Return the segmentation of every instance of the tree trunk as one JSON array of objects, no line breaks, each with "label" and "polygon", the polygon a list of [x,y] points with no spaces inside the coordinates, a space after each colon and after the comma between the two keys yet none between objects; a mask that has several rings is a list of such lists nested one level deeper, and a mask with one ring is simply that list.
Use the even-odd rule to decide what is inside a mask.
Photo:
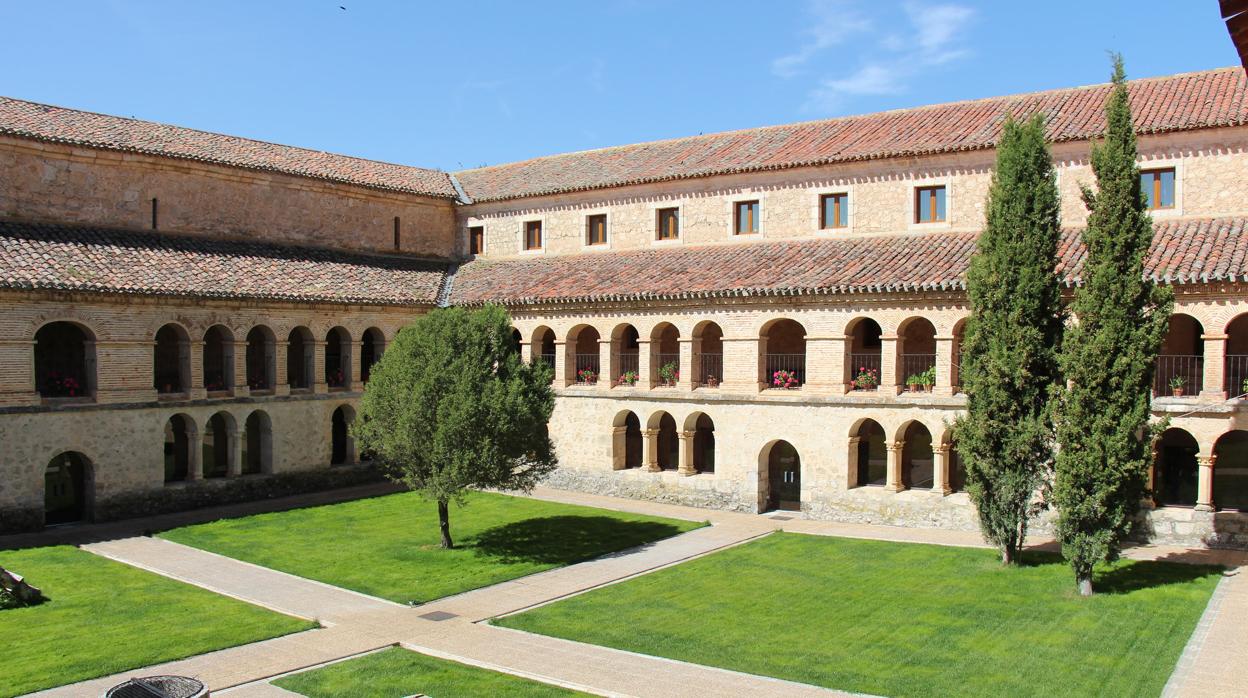
[{"label": "tree trunk", "polygon": [[1087,577],[1079,576],[1077,580],[1078,589],[1081,596],[1085,597],[1089,597],[1093,595],[1092,580],[1091,576],[1085,576]]},{"label": "tree trunk", "polygon": [[1009,543],[1001,548],[1002,564],[1005,565],[1012,565],[1015,561],[1015,552],[1013,543]]},{"label": "tree trunk", "polygon": [[452,549],[454,546],[450,533],[448,500],[438,500],[438,506],[439,524],[441,536],[441,548],[446,549]]}]

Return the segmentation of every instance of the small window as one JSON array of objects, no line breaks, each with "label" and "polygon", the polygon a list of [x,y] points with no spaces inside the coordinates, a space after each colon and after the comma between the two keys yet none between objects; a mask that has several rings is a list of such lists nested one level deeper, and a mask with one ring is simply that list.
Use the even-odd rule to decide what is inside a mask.
[{"label": "small window", "polygon": [[603,245],[607,243],[607,218],[606,213],[587,216],[587,239],[586,241],[588,245]]},{"label": "small window", "polygon": [[1146,200],[1146,205],[1149,210],[1170,209],[1175,208],[1175,169],[1170,167],[1165,169],[1141,171],[1141,188]]},{"label": "small window", "polygon": [[760,206],[758,200],[751,201],[737,202],[734,206],[734,230],[737,235],[759,233],[759,216]]},{"label": "small window", "polygon": [[529,221],[524,224],[524,250],[538,250],[542,248],[542,221]]},{"label": "small window", "polygon": [[843,193],[821,195],[820,220],[820,229],[844,228],[848,227],[848,194]]},{"label": "small window", "polygon": [[679,208],[666,208],[657,210],[657,240],[674,240],[679,238]]},{"label": "small window", "polygon": [[934,186],[932,187],[920,187],[916,189],[915,223],[923,223],[942,222],[946,220],[946,188],[942,186]]},{"label": "small window", "polygon": [[483,253],[484,249],[484,226],[474,226],[468,228],[469,246],[469,251],[471,255],[478,255]]}]

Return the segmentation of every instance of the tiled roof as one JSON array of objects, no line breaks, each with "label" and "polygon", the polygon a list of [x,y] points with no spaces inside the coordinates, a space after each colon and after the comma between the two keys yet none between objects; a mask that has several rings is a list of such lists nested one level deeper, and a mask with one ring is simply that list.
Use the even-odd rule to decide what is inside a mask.
[{"label": "tiled roof", "polygon": [[[478,202],[734,173],[781,169],[904,156],[915,156],[990,148],[994,145],[1007,112],[1023,116],[1039,111],[1047,116],[1049,138],[1055,142],[1085,140],[1102,133],[1104,121],[1103,105],[1110,88],[1108,84],[986,99],[630,145],[546,157],[454,173],[467,193]],[[1130,85],[1132,107],[1138,131],[1144,134],[1248,124],[1248,89],[1244,69],[1237,67],[1134,81]]]},{"label": "tiled roof", "polygon": [[447,263],[396,256],[351,253],[328,250],[92,228],[0,222],[0,288],[89,291],[147,295],[389,305],[435,305],[446,274]]},{"label": "tiled roof", "polygon": [[204,162],[256,170],[267,171],[386,190],[444,198],[455,198],[457,193],[449,175],[439,171],[370,160],[139,120],[88,112],[0,97],[0,134],[45,141]]},{"label": "tiled roof", "polygon": [[[847,238],[827,238],[664,248],[515,260],[475,261],[461,266],[454,279],[451,303],[469,305],[491,302],[515,305],[611,301],[659,300],[735,296],[781,296],[964,290],[964,275],[976,246],[977,232],[940,232],[933,233]],[[1161,283],[1183,284],[1223,281],[1248,281],[1248,218],[1176,220],[1157,223],[1146,274]],[[1068,285],[1076,284],[1085,257],[1079,230],[1064,231],[1058,269]]]}]

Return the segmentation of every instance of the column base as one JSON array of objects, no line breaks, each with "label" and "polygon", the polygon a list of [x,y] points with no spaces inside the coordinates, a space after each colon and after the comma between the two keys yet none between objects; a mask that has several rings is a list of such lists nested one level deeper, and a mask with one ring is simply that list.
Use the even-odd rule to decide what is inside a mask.
[{"label": "column base", "polygon": [[1219,401],[1223,401],[1229,398],[1226,392],[1214,390],[1202,390],[1197,396],[1200,400]]},{"label": "column base", "polygon": [[1201,512],[1211,512],[1215,511],[1214,507],[1210,504],[1198,503],[1193,508],[1194,511]]},{"label": "column base", "polygon": [[904,491],[907,489],[901,485],[889,484],[884,485],[884,491],[896,493]]},{"label": "column base", "polygon": [[677,473],[681,476],[687,477],[696,475],[698,474],[696,470],[690,469],[678,468]]},{"label": "column base", "polygon": [[662,472],[662,469],[656,464],[654,465],[645,465],[645,472],[656,473]]}]

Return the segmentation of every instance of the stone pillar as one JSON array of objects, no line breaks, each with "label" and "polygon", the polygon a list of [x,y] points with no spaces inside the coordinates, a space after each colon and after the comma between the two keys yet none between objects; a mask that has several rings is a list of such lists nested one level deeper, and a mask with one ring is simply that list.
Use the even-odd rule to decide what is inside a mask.
[{"label": "stone pillar", "polygon": [[806,382],[804,387],[813,391],[827,392],[834,391],[842,384],[843,366],[838,370],[838,360],[843,360],[843,337],[827,336],[808,336],[806,338]]},{"label": "stone pillar", "polygon": [[1216,454],[1206,456],[1198,456],[1198,481],[1197,502],[1194,510],[1209,512],[1214,511],[1213,500],[1213,470],[1215,466]]},{"label": "stone pillar", "polygon": [[627,465],[626,460],[627,447],[626,443],[627,426],[619,426],[612,429],[612,444],[611,461],[613,470],[621,470],[625,469]]},{"label": "stone pillar", "polygon": [[953,372],[953,362],[954,336],[935,336],[936,348],[936,381],[933,391],[934,395],[950,396],[956,393]]},{"label": "stone pillar", "polygon": [[274,395],[289,395],[290,389],[287,367],[289,343],[285,341],[275,341],[275,372]]},{"label": "stone pillar", "polygon": [[720,388],[724,391],[733,391],[757,393],[759,389],[760,364],[762,360],[760,352],[760,340],[756,337],[732,337],[724,336],[723,341],[723,381]]},{"label": "stone pillar", "polygon": [[898,366],[899,360],[898,352],[901,345],[898,335],[894,334],[881,335],[881,357],[880,384],[878,389],[882,394],[895,395],[901,391],[901,382],[904,378],[897,375],[899,370]]},{"label": "stone pillar", "polygon": [[899,492],[905,489],[902,480],[902,464],[905,441],[896,441],[887,445],[887,477],[885,489],[891,492]]},{"label": "stone pillar", "polygon": [[202,461],[203,445],[203,436],[199,431],[197,425],[191,424],[188,430],[188,462],[187,481],[194,481],[202,479],[203,475],[203,465]]},{"label": "stone pillar", "polygon": [[638,386],[645,388],[653,388],[657,382],[657,366],[653,366],[654,361],[651,355],[651,341],[644,338],[638,338]]},{"label": "stone pillar", "polygon": [[193,400],[201,400],[206,398],[207,392],[203,384],[204,379],[203,352],[205,341],[189,341],[190,353],[190,367],[191,383],[188,393],[188,397]]},{"label": "stone pillar", "polygon": [[951,446],[947,444],[933,444],[933,480],[932,491],[947,495],[952,493],[950,485],[950,464]]},{"label": "stone pillar", "polygon": [[859,445],[861,442],[861,437],[854,436],[848,438],[847,471],[846,484],[847,488],[854,488],[863,484],[858,481],[859,459]]},{"label": "stone pillar", "polygon": [[228,436],[227,477],[235,477],[241,475],[241,462],[242,440],[240,437],[240,429],[238,425],[231,423],[228,427],[229,431]]},{"label": "stone pillar", "polygon": [[326,368],[325,353],[327,342],[323,340],[313,339],[311,343],[313,350],[313,355],[311,383],[314,394],[326,394],[328,391],[328,385],[325,379],[325,372]]},{"label": "stone pillar", "polygon": [[1203,385],[1199,397],[1204,399],[1215,400],[1224,400],[1230,397],[1244,392],[1240,386],[1227,386],[1225,376],[1225,360],[1228,335],[1224,334],[1203,334],[1202,338],[1203,342]]},{"label": "stone pillar", "polygon": [[767,366],[768,348],[768,337],[764,336],[760,336],[757,340],[756,353],[756,369],[757,391],[765,390],[770,387],[773,377]]},{"label": "stone pillar", "polygon": [[554,343],[555,348],[554,385],[565,387],[575,382],[575,363],[574,352],[568,352],[568,340],[556,339]]},{"label": "stone pillar", "polygon": [[678,368],[679,374],[676,386],[678,389],[689,390],[693,387],[693,364],[694,352],[693,339],[683,337],[678,340],[679,344],[679,361]]},{"label": "stone pillar", "polygon": [[644,467],[647,472],[660,472],[661,469],[658,460],[658,443],[659,429],[645,429],[642,431],[644,443]]},{"label": "stone pillar", "polygon": [[526,363],[532,363],[533,359],[532,343],[529,341],[522,340],[520,346],[520,357],[522,362]]},{"label": "stone pillar", "polygon": [[246,359],[248,346],[246,341],[233,341],[232,382],[233,395],[237,397],[246,397],[250,395],[249,381],[250,377],[247,372]]},{"label": "stone pillar", "polygon": [[598,342],[599,354],[599,375],[597,387],[603,390],[607,390],[611,388],[618,375],[612,375],[613,369],[611,359],[612,341],[609,336],[606,338],[600,338]]},{"label": "stone pillar", "polygon": [[679,460],[677,472],[683,476],[689,476],[696,475],[697,471],[694,465],[694,459],[695,431],[681,431],[679,434]]},{"label": "stone pillar", "polygon": [[39,404],[41,399],[35,382],[34,353],[35,342],[28,340],[8,340],[0,339],[0,366],[3,366],[7,380],[0,382],[0,405],[22,405]]},{"label": "stone pillar", "polygon": [[362,349],[362,341],[354,341],[349,343],[349,360],[344,356],[344,366],[348,367],[345,376],[347,386],[351,391],[360,392],[364,390],[364,384],[361,378],[363,375],[363,369],[362,365],[356,366],[354,362],[358,361],[362,361],[363,354]]}]

